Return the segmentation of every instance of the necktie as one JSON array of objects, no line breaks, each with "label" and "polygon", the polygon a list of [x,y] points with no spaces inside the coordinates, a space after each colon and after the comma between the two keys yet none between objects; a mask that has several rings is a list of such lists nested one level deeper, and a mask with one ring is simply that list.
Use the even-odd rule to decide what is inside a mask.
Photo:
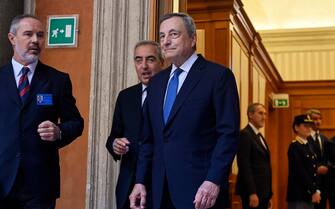
[{"label": "necktie", "polygon": [[30,87],[28,77],[28,72],[31,70],[28,67],[24,66],[21,70],[21,76],[19,80],[18,88],[19,94],[21,98],[22,102],[26,102],[25,101],[27,97],[28,93]]},{"label": "necktie", "polygon": [[168,119],[169,115],[175,100],[177,93],[179,80],[179,76],[180,74],[183,70],[179,68],[177,68],[173,74],[173,75],[168,85],[165,102],[163,110],[163,114],[164,122],[166,123]]},{"label": "necktie", "polygon": [[141,102],[142,108],[147,95],[147,91],[146,88],[142,90],[142,100]]},{"label": "necktie", "polygon": [[263,137],[261,133],[259,133],[257,134],[261,143],[265,149],[267,149],[266,145],[263,139]]},{"label": "necktie", "polygon": [[322,143],[320,139],[319,134],[317,131],[315,134],[315,141],[317,145],[319,150],[320,150],[320,154],[322,155]]}]

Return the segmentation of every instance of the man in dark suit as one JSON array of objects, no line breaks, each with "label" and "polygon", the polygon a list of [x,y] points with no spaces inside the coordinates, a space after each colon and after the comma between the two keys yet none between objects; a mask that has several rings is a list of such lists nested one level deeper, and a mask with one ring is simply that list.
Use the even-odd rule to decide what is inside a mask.
[{"label": "man in dark suit", "polygon": [[272,196],[272,177],[270,156],[270,152],[266,142],[259,129],[263,127],[266,119],[266,111],[264,105],[257,103],[253,103],[248,106],[247,112],[249,123],[240,133],[240,140],[237,155],[238,173],[236,187],[236,193],[241,197],[243,209],[255,208],[262,209],[266,209],[270,207],[270,200]]},{"label": "man in dark suit", "polygon": [[326,181],[326,175],[328,172],[327,161],[325,153],[324,153],[326,141],[328,140],[327,137],[320,133],[320,129],[322,122],[322,116],[320,110],[316,109],[311,109],[306,112],[314,122],[312,125],[312,129],[311,134],[308,138],[308,140],[313,150],[317,157],[318,167],[317,172],[319,176],[320,183],[321,199],[320,204],[315,204],[315,209],[325,209],[326,207],[327,200]]},{"label": "man in dark suit", "polygon": [[0,169],[0,209],[54,209],[56,200],[60,195],[60,174],[58,149],[70,143],[83,132],[83,120],[75,104],[75,99],[72,94],[72,88],[69,75],[44,64],[38,60],[43,46],[45,33],[42,24],[35,16],[27,15],[19,15],[13,19],[8,36],[14,50],[14,54],[11,62],[0,68]]},{"label": "man in dark suit", "polygon": [[141,41],[136,44],[134,51],[134,60],[136,72],[140,83],[125,89],[120,92],[117,99],[114,114],[111,132],[106,144],[106,147],[113,157],[115,161],[121,160],[121,165],[116,189],[117,209],[125,209],[130,207],[128,199],[135,182],[135,175],[139,140],[142,121],[142,106],[147,93],[146,88],[151,77],[159,71],[163,64],[163,58],[159,44],[153,41]]},{"label": "man in dark suit", "polygon": [[239,102],[235,79],[231,70],[206,60],[202,56],[195,53],[196,41],[196,30],[192,17],[182,13],[174,13],[163,16],[160,22],[160,29],[159,34],[161,46],[166,59],[173,64],[152,78],[148,87],[148,95],[144,110],[143,140],[139,153],[139,160],[137,166],[136,183],[130,197],[131,208],[144,208],[146,196],[146,179],[152,171],[152,196],[154,209],[175,208],[179,209],[224,208],[223,203],[228,197],[223,195],[227,188],[231,164],[237,149],[239,128]]}]

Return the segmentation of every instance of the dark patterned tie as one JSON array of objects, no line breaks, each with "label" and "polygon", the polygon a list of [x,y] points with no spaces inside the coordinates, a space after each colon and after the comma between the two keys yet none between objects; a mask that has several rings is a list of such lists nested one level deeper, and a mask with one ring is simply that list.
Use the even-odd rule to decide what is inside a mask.
[{"label": "dark patterned tie", "polygon": [[21,98],[21,101],[24,103],[27,98],[29,89],[30,87],[28,77],[28,72],[30,71],[29,67],[24,66],[21,71],[21,76],[19,80],[18,88],[19,94]]},{"label": "dark patterned tie", "polygon": [[318,132],[316,132],[315,135],[315,139],[314,143],[315,141],[315,145],[317,148],[317,152],[319,153],[316,153],[320,156],[318,157],[322,156],[323,152],[322,147],[322,143],[319,138],[319,136],[320,136]]}]

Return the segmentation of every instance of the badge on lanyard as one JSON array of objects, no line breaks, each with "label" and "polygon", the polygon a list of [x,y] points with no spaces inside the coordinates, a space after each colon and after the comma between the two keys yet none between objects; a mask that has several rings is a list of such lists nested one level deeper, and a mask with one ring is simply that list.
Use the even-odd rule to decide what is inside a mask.
[{"label": "badge on lanyard", "polygon": [[37,94],[37,98],[36,96],[37,101],[37,105],[53,105],[53,103],[52,94]]}]

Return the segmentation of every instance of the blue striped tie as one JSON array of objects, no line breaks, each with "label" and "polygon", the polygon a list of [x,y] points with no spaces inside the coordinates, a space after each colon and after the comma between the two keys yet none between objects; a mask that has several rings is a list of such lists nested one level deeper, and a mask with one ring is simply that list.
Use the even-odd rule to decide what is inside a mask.
[{"label": "blue striped tie", "polygon": [[21,71],[21,76],[19,80],[18,89],[21,100],[24,103],[28,95],[28,92],[30,87],[28,77],[28,72],[31,70],[28,67],[24,66]]},{"label": "blue striped tie", "polygon": [[173,74],[173,75],[168,85],[165,102],[163,110],[163,114],[164,122],[166,123],[168,119],[169,115],[175,100],[177,93],[179,80],[179,76],[180,74],[183,70],[179,68],[177,68]]}]

